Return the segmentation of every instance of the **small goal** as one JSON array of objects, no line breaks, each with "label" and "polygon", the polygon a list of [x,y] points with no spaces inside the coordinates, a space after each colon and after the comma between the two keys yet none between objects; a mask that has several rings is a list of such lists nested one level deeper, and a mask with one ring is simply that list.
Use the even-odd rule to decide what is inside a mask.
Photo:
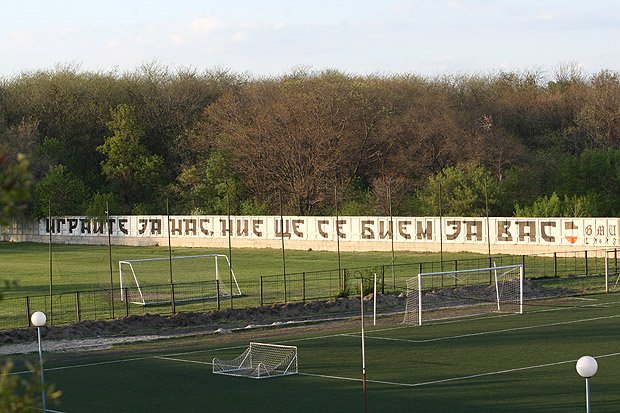
[{"label": "small goal", "polygon": [[123,260],[119,261],[119,269],[121,293],[121,300],[144,306],[170,303],[172,299],[177,303],[223,298],[242,295],[238,282],[231,268],[228,256],[221,254],[206,254],[201,255]]},{"label": "small goal", "polygon": [[226,375],[255,378],[258,379],[290,375],[298,373],[298,368],[297,347],[281,345],[251,342],[248,348],[239,356],[232,360],[221,360],[217,358],[213,358],[213,373]]},{"label": "small goal", "polygon": [[524,274],[522,265],[507,265],[484,268],[439,272],[421,273],[407,280],[406,305],[403,323],[413,325],[422,325],[423,320],[463,317],[491,312],[516,313],[523,314],[523,288]]}]

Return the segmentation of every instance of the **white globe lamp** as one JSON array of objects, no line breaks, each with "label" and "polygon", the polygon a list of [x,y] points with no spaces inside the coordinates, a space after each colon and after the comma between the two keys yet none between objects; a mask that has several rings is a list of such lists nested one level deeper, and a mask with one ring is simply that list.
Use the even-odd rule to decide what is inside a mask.
[{"label": "white globe lamp", "polygon": [[31,321],[34,326],[39,327],[45,325],[46,321],[46,314],[40,311],[35,311],[31,316]]},{"label": "white globe lamp", "polygon": [[588,356],[583,356],[576,362],[576,369],[578,373],[581,377],[585,378],[586,382],[586,412],[590,413],[589,379],[595,375],[598,369],[598,364],[595,358]]},{"label": "white globe lamp", "polygon": [[596,373],[598,369],[598,364],[595,358],[588,356],[583,356],[577,361],[576,368],[577,371],[580,376],[585,378],[589,378],[593,377]]}]

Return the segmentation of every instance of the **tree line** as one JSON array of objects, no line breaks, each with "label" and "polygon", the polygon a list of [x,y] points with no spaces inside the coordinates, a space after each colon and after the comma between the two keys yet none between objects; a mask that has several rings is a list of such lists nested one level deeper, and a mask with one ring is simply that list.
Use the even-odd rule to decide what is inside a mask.
[{"label": "tree line", "polygon": [[112,214],[163,214],[167,207],[174,214],[234,214],[339,215],[590,216],[618,216],[620,204],[620,74],[609,70],[586,76],[575,64],[560,65],[551,77],[539,71],[424,77],[411,74],[358,76],[330,70],[316,71],[300,68],[278,77],[258,78],[222,70],[171,69],[149,63],[130,72],[90,72],[71,66],[25,73],[0,80],[0,182],[22,171],[29,181],[29,203],[23,213],[36,218],[51,214],[101,216],[107,206]]}]

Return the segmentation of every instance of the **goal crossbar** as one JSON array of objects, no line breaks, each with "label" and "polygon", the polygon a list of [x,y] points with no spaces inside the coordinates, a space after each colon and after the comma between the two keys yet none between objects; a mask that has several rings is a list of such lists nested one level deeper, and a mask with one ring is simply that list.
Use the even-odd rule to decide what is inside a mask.
[{"label": "goal crossbar", "polygon": [[406,305],[403,323],[407,324],[422,325],[423,317],[429,318],[429,313],[436,311],[443,318],[464,316],[493,311],[523,314],[523,308],[524,272],[521,264],[469,269],[421,273],[407,280]]}]

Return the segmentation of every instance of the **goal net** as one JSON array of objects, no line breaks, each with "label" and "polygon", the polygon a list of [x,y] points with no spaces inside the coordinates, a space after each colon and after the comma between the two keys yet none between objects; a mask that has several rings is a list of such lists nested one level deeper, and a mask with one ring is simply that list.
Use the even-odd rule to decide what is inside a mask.
[{"label": "goal net", "polygon": [[203,255],[125,260],[119,261],[119,267],[121,294],[121,301],[127,300],[132,303],[142,305],[154,305],[168,303],[173,299],[179,303],[243,295],[241,291],[227,256],[222,254],[207,254]]},{"label": "goal net", "polygon": [[213,373],[236,376],[255,378],[259,379],[273,377],[295,374],[298,372],[298,368],[297,347],[280,345],[251,342],[248,348],[239,356],[232,360],[221,360],[217,358],[213,358]]},{"label": "goal net", "polygon": [[524,275],[522,265],[508,265],[483,268],[441,272],[421,273],[407,280],[406,305],[403,323],[414,325],[422,325],[424,320],[460,317],[492,312],[517,313],[521,314],[523,310],[523,283]]}]

